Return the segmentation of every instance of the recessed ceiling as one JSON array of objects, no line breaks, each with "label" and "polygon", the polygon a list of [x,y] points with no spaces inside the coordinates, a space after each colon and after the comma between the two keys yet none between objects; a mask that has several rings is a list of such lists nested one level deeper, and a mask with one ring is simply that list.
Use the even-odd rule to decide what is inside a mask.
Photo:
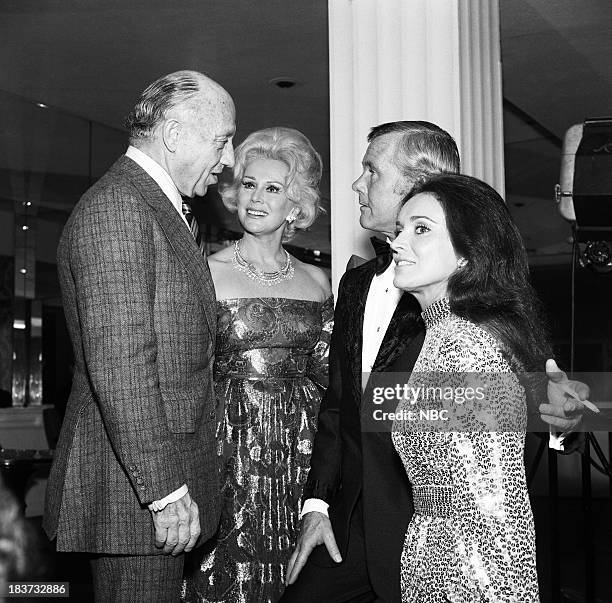
[{"label": "recessed ceiling", "polygon": [[[323,156],[326,169],[322,189],[327,198],[329,189],[329,154],[327,0],[257,0],[176,0],[4,0],[0,5],[0,89],[118,128],[143,87],[164,73],[185,68],[203,70],[224,85],[234,97],[238,111],[238,143],[250,131],[270,125],[287,125],[303,130]],[[500,0],[504,96],[523,113],[505,112],[506,185],[507,200],[533,253],[567,252],[569,228],[556,214],[551,191],[558,178],[560,148],[540,132],[544,129],[560,140],[569,126],[589,116],[612,114],[612,35],[612,1],[599,0]],[[329,252],[329,215],[295,243]],[[268,83],[275,78],[294,78],[300,85],[281,89]],[[60,164],[78,165],[82,159],[64,156]],[[525,115],[541,125],[540,129],[527,125]],[[32,137],[44,136],[44,132],[32,132]],[[4,156],[10,155],[10,147],[5,145]]]}]

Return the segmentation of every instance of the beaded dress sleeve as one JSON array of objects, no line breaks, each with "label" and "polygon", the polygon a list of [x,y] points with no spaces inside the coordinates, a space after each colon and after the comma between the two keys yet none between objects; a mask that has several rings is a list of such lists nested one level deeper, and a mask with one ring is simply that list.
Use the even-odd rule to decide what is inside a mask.
[{"label": "beaded dress sleeve", "polygon": [[532,516],[526,485],[524,462],[524,445],[526,422],[525,392],[500,352],[495,339],[482,329],[464,321],[463,327],[444,343],[446,371],[451,369],[464,376],[463,388],[476,384],[484,389],[483,400],[475,399],[470,411],[455,414],[457,422],[449,459],[453,476],[457,542],[456,571],[450,576],[454,601],[538,601],[533,551],[535,539]]}]

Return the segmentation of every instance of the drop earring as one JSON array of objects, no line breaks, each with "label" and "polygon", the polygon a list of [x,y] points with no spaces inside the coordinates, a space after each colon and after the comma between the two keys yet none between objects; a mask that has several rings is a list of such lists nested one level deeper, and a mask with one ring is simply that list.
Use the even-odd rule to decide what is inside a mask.
[{"label": "drop earring", "polygon": [[463,266],[467,265],[467,260],[464,258],[459,258],[457,262],[457,266],[460,268],[465,267]]}]

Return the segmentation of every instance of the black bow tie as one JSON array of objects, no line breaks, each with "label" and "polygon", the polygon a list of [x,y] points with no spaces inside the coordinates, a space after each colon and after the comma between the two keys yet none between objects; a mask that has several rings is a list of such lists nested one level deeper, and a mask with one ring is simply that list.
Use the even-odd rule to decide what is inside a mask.
[{"label": "black bow tie", "polygon": [[388,243],[374,236],[370,238],[370,239],[376,255],[376,274],[379,275],[383,273],[391,264],[393,257],[392,251]]}]

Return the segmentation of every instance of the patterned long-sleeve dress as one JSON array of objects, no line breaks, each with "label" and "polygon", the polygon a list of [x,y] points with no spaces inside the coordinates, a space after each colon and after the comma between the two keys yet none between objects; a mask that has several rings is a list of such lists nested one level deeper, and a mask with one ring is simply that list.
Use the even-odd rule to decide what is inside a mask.
[{"label": "patterned long-sleeve dress", "polygon": [[202,560],[200,570],[185,580],[183,600],[191,602],[264,603],[277,601],[282,593],[286,565],[299,531],[298,516],[303,485],[306,481],[321,396],[327,386],[329,341],[333,325],[333,301],[331,297],[324,302],[279,298],[238,298],[219,301],[215,372],[215,389],[220,413],[217,431],[221,464],[222,513],[216,548]]},{"label": "patterned long-sleeve dress", "polygon": [[[414,403],[417,394],[401,402],[397,410],[406,412],[394,424],[392,438],[412,484],[415,512],[407,530],[402,556],[401,587],[403,602],[432,603],[450,601],[454,603],[497,602],[528,603],[539,600],[535,560],[535,538],[532,513],[527,492],[523,455],[526,424],[525,392],[500,350],[500,343],[482,328],[451,313],[447,298],[434,303],[422,313],[427,329],[423,347],[408,384],[415,389],[422,386],[420,402]],[[449,410],[448,423],[432,421],[430,413],[419,414],[419,406]],[[437,396],[444,397],[451,392],[449,399],[435,401]],[[432,392],[425,402],[425,391]],[[466,390],[473,400],[466,401]]]}]

